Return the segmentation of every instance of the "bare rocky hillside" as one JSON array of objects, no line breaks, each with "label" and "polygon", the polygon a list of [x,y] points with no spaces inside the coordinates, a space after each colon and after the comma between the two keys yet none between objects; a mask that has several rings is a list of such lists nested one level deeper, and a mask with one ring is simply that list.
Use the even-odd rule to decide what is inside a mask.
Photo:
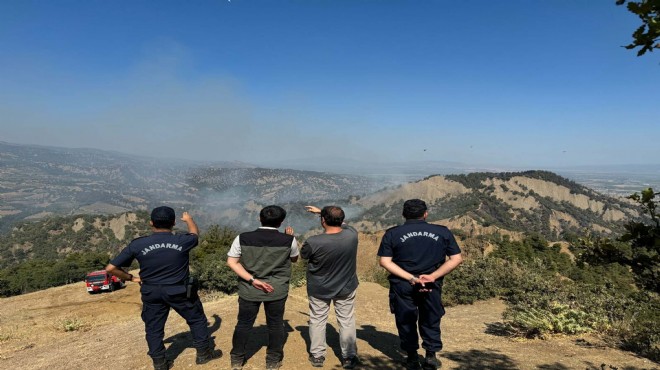
[{"label": "bare rocky hillside", "polygon": [[354,201],[355,205],[362,208],[360,215],[356,220],[361,230],[370,231],[381,230],[401,222],[401,211],[404,200],[416,197],[423,199],[429,204],[429,220],[438,221],[457,229],[469,228],[465,232],[475,235],[493,233],[537,232],[551,239],[559,240],[570,234],[580,234],[587,230],[603,234],[620,232],[625,221],[641,217],[638,209],[630,200],[606,196],[552,173],[543,171],[530,171],[517,173],[475,173],[464,175],[432,176],[416,182],[382,190]]}]

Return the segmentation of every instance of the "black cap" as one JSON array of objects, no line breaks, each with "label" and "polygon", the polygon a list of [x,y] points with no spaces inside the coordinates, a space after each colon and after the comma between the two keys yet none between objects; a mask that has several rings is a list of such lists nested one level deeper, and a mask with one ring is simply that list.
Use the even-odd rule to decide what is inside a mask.
[{"label": "black cap", "polygon": [[154,221],[174,221],[175,219],[175,212],[172,208],[165,206],[161,206],[153,209],[151,213],[151,220]]}]

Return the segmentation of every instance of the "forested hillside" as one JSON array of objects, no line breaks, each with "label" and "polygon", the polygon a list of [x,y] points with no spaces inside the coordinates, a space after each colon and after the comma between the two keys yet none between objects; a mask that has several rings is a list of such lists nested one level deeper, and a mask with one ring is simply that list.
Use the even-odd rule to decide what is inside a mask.
[{"label": "forested hillside", "polygon": [[262,202],[281,203],[302,200],[314,201],[346,198],[350,195],[364,195],[377,190],[378,183],[365,177],[350,175],[331,175],[323,172],[258,168],[252,169],[240,168],[202,168],[194,170],[190,175],[188,182],[192,187],[207,190],[212,201],[228,203],[240,202],[249,199],[257,199]]},{"label": "forested hillside", "polygon": [[142,211],[135,213],[126,213],[114,216],[88,215],[66,216],[52,216],[39,221],[24,221],[17,224],[9,231],[0,235],[0,295],[5,296],[19,294],[81,280],[90,271],[101,269],[107,264],[111,255],[115,254],[133,238],[149,234],[148,216],[147,212]]},{"label": "forested hillside", "polygon": [[126,213],[114,216],[95,216],[91,215],[63,216],[53,216],[37,222],[24,221],[16,225],[0,238],[0,267],[4,267],[31,259],[57,260],[73,253],[94,252],[117,252],[120,247],[139,235],[145,235],[149,232],[148,213],[144,211],[134,213]]}]

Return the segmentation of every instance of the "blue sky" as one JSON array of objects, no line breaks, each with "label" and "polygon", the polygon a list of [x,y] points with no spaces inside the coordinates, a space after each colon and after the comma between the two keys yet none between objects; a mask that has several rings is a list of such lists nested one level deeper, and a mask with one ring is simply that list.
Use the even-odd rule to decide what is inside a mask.
[{"label": "blue sky", "polygon": [[291,159],[344,157],[368,161],[442,160],[478,165],[518,166],[536,168],[553,166],[660,163],[660,56],[657,51],[640,57],[620,46],[629,43],[639,20],[613,0],[483,1],[319,1],[236,0],[228,1],[11,1],[0,1],[0,140],[17,143],[107,149],[145,155],[211,160],[281,161],[283,167]]}]

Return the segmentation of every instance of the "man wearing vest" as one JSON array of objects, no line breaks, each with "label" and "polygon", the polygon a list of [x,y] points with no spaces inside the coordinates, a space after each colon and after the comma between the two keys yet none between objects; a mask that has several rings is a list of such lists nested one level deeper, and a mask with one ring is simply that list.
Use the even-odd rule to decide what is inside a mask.
[{"label": "man wearing vest", "polygon": [[237,322],[232,339],[231,362],[231,370],[240,370],[244,366],[246,353],[245,347],[262,301],[264,305],[268,330],[268,345],[266,353],[266,370],[278,370],[282,364],[285,334],[283,318],[286,300],[288,296],[289,284],[291,273],[291,263],[298,261],[299,249],[291,227],[287,227],[284,234],[278,231],[286,216],[286,211],[279,206],[271,205],[262,209],[260,213],[261,226],[257,230],[240,234],[233,242],[228,253],[227,265],[238,275],[238,297],[239,308]]}]

